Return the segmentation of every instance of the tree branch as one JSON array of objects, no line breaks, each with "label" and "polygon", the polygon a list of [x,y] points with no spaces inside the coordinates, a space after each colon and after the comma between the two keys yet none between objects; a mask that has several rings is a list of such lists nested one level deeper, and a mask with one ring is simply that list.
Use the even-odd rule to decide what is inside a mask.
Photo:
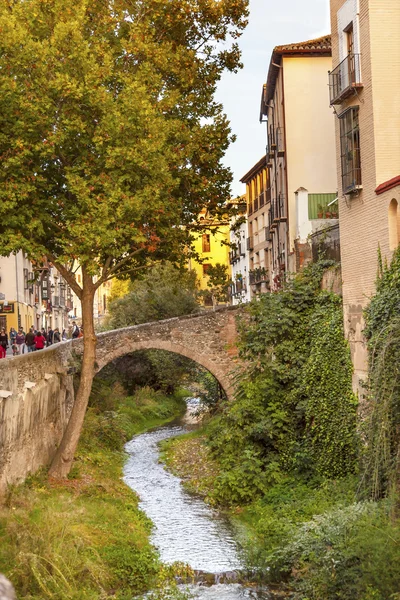
[{"label": "tree branch", "polygon": [[50,261],[57,269],[69,285],[80,300],[81,300],[82,296],[82,288],[78,284],[73,274],[64,265],[59,262],[56,257],[49,253],[47,253],[47,257]]}]

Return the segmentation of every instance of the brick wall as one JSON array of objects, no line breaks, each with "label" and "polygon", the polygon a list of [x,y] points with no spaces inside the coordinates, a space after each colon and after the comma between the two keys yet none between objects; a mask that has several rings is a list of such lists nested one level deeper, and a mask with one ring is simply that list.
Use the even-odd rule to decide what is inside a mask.
[{"label": "brick wall", "polygon": [[[336,147],[339,199],[339,209],[345,333],[350,342],[354,368],[354,388],[360,390],[359,382],[367,377],[367,355],[363,331],[363,309],[374,292],[377,269],[377,253],[379,245],[383,255],[390,260],[388,216],[389,203],[393,197],[400,203],[399,190],[391,190],[379,196],[375,192],[379,176],[378,162],[382,163],[382,141],[376,137],[376,123],[384,123],[383,113],[388,109],[384,98],[389,99],[395,92],[391,85],[390,72],[397,69],[399,64],[399,54],[395,55],[388,50],[392,42],[394,51],[398,44],[398,35],[388,42],[385,29],[386,17],[379,27],[378,20],[385,11],[392,11],[392,18],[399,14],[400,3],[396,0],[379,0],[379,12],[376,3],[369,0],[360,0],[359,24],[361,55],[361,68],[363,88],[335,108],[339,114],[350,106],[359,106],[359,116],[362,182],[362,190],[352,195],[343,196],[341,177],[339,121],[336,117]],[[344,4],[343,0],[331,0],[332,52],[333,68],[339,63],[339,39],[337,23],[337,12]],[[374,53],[376,53],[380,43],[386,48],[385,63],[380,65],[386,72],[386,82],[374,80],[372,66]],[[389,147],[394,136],[390,135],[386,138],[388,147],[384,151],[390,159],[393,170],[395,164],[400,172],[400,156],[398,146]],[[393,115],[393,127],[397,127],[399,115]],[[371,40],[371,29],[374,29],[373,44]],[[376,33],[380,26],[380,36]],[[393,171],[387,169],[386,174]],[[394,176],[400,174],[393,172]]]}]

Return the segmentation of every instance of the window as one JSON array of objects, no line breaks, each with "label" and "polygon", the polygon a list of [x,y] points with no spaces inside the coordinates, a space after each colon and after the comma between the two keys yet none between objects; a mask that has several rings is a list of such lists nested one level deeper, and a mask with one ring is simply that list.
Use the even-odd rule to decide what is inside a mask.
[{"label": "window", "polygon": [[211,266],[211,264],[204,264],[202,265],[203,271],[203,277],[207,276],[209,270]]},{"label": "window", "polygon": [[205,252],[210,252],[210,234],[203,234],[202,239],[202,251]]},{"label": "window", "polygon": [[29,289],[28,274],[28,269],[26,268],[23,269],[24,283],[24,289],[27,290]]},{"label": "window", "polygon": [[344,194],[357,190],[361,185],[361,172],[360,149],[359,122],[359,107],[351,107],[339,116],[340,125],[341,160],[342,188]]}]

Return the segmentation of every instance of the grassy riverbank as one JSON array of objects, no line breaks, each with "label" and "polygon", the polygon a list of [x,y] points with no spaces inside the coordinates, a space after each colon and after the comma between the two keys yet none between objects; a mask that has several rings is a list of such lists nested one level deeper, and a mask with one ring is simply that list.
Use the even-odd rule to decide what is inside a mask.
[{"label": "grassy riverbank", "polygon": [[121,481],[124,459],[123,446],[133,435],[166,422],[183,413],[185,406],[182,392],[170,398],[145,388],[127,398],[121,386],[97,380],[94,388],[74,466],[69,479],[63,482],[49,481],[44,472],[31,477],[22,485],[11,489],[5,506],[0,507],[0,571],[6,574],[14,584],[19,600],[53,599],[58,600],[92,600],[109,597],[130,600],[134,594],[147,590],[154,586],[161,573],[165,576],[155,550],[149,543],[151,524],[138,508],[136,495]]},{"label": "grassy riverbank", "polygon": [[336,480],[312,481],[284,478],[255,501],[240,505],[221,505],[216,494],[219,485],[220,469],[217,460],[210,455],[207,443],[207,428],[189,435],[169,440],[163,443],[163,457],[170,469],[184,479],[187,489],[201,495],[210,503],[226,511],[237,527],[249,564],[259,567],[268,581],[286,586],[291,598],[298,600],[398,600],[400,577],[400,523],[391,514],[391,506],[388,501],[374,502],[362,502],[356,500],[357,482],[355,476]]}]

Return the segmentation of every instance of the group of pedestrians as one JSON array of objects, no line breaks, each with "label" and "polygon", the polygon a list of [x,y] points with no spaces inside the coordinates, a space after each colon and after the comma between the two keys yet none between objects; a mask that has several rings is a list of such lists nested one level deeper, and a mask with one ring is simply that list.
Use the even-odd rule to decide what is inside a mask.
[{"label": "group of pedestrians", "polygon": [[0,331],[0,358],[5,358],[7,349],[11,346],[13,356],[35,351],[52,345],[58,343],[67,339],[67,334],[65,328],[61,334],[58,328],[52,330],[50,326],[47,331],[43,328],[41,329],[35,329],[33,325],[26,335],[22,328],[19,328],[18,332],[12,327],[8,335],[4,327]]}]

